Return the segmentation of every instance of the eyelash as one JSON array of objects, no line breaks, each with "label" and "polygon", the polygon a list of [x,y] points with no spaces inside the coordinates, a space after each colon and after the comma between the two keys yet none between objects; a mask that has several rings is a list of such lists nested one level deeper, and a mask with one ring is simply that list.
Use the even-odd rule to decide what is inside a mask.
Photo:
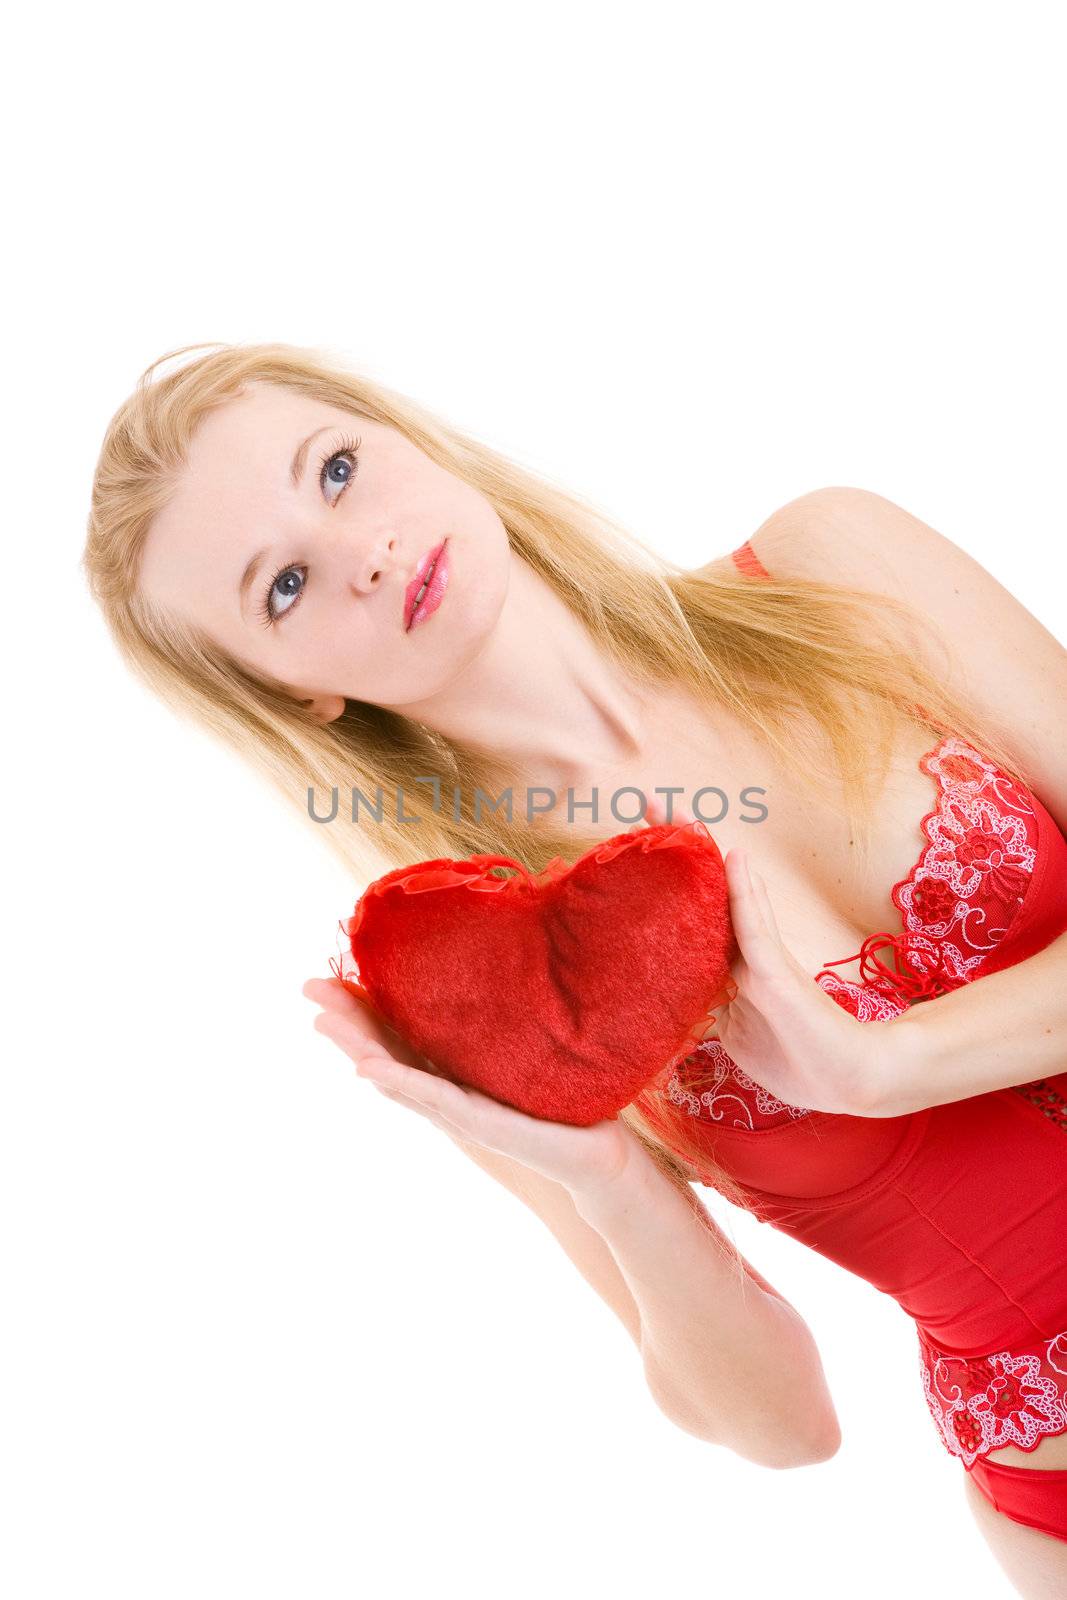
[{"label": "eyelash", "polygon": [[[320,488],[324,488],[327,469],[335,459],[345,456],[352,457],[352,473],[341,489],[337,501],[344,494],[357,470],[361,440],[344,437],[338,447],[321,457],[318,477]],[[304,591],[303,586],[287,611],[276,616],[271,612],[271,597],[275,585],[280,577],[299,568],[290,563],[276,570],[268,582],[260,609],[261,621],[267,626],[272,626],[284,616],[295,610]]]}]

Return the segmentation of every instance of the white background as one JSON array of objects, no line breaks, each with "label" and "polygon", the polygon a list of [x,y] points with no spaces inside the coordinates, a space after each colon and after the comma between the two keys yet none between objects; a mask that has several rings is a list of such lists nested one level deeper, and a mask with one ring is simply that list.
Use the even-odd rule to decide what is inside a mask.
[{"label": "white background", "polygon": [[758,1468],[673,1428],[646,1392],[635,1348],[541,1223],[415,1114],[377,1094],[313,1025],[300,985],[326,966],[358,887],[250,769],[155,702],[124,671],[77,573],[93,467],[105,424],[149,361],[186,342],[276,340],[332,347],[340,356],[611,511],[647,542],[692,565],[733,548],[782,502],[826,483],[867,486],[913,511],[974,555],[1064,640],[1064,59],[1055,4],[536,5],[52,8],[8,35],[5,541],[11,590],[2,619],[8,723],[5,1065],[2,1119],[4,1590],[14,1597],[409,1597],[453,1583],[472,1600],[543,1595],[1011,1595],[965,1506],[961,1468],[941,1447],[923,1403],[912,1325],[891,1300],[703,1190],[716,1217],[813,1326],[845,1433],[831,1462],[785,1473]]}]

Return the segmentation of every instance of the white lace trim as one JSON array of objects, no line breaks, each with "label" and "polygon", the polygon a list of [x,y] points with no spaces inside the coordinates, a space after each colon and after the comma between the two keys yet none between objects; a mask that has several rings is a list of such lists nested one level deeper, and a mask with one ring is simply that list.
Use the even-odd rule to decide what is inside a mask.
[{"label": "white lace trim", "polygon": [[908,1008],[906,1001],[867,985],[839,978],[836,974],[823,972],[815,979],[823,989],[840,1003],[862,1022],[890,1020]]},{"label": "white lace trim", "polygon": [[926,1402],[945,1446],[969,1467],[978,1457],[1009,1444],[1029,1451],[1042,1436],[1067,1432],[1067,1329],[1033,1351],[1016,1355],[1005,1349],[980,1358],[951,1357],[919,1341],[920,1368]]},{"label": "white lace trim", "polygon": [[[893,886],[892,897],[901,914],[904,932],[896,937],[909,949],[925,950],[956,984],[969,981],[979,964],[1002,941],[1023,901],[1037,859],[1030,838],[1037,820],[1028,793],[966,741],[951,734],[920,759],[920,767],[937,781],[934,807],[920,819],[925,846],[907,879]],[[677,1068],[664,1089],[668,1098],[687,1113],[726,1125],[756,1131],[756,1117],[796,1119],[810,1114],[810,1109],[782,1102],[738,1067],[718,1041],[706,1041],[694,1052],[715,1075],[712,1084],[699,1094],[685,1087]],[[875,981],[855,982],[823,970],[814,981],[860,1021],[890,1020],[907,1007],[907,999]]]},{"label": "white lace trim", "polygon": [[957,982],[966,982],[982,961],[1003,940],[1023,900],[1036,860],[1036,849],[1029,841],[1037,820],[1026,790],[1004,774],[977,749],[957,736],[949,736],[922,758],[921,764],[938,782],[937,808],[921,822],[926,841],[919,861],[906,880],[894,888],[893,899],[900,909],[909,945],[943,956],[945,968]]},{"label": "white lace trim", "polygon": [[[698,1094],[683,1084],[677,1067],[664,1088],[667,1098],[690,1114],[699,1117],[703,1109],[712,1121],[728,1126],[756,1131],[754,1112],[764,1117],[798,1119],[811,1114],[811,1109],[782,1101],[741,1069],[718,1040],[706,1040],[685,1061],[701,1056],[700,1069],[713,1072],[713,1084]],[[906,1008],[903,1003],[874,990],[830,974],[824,974],[815,981],[862,1021],[891,1019]]]},{"label": "white lace trim", "polygon": [[736,1064],[718,1040],[708,1040],[699,1045],[687,1060],[702,1056],[701,1068],[710,1067],[715,1081],[699,1095],[683,1086],[677,1068],[666,1085],[665,1092],[669,1099],[692,1115],[700,1116],[702,1106],[712,1121],[754,1130],[753,1101],[758,1114],[769,1116],[784,1112],[794,1119],[809,1115],[810,1108],[794,1106],[782,1101],[756,1082]]}]

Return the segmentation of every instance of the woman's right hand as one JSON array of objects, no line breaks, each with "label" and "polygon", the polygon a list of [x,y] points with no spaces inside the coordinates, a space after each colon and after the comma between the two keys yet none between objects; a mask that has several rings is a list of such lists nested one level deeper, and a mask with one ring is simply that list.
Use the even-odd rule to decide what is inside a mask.
[{"label": "woman's right hand", "polygon": [[[315,1029],[330,1038],[352,1059],[360,1076],[370,1078],[384,1095],[420,1114],[452,1138],[481,1145],[505,1155],[565,1186],[573,1195],[599,1193],[615,1188],[627,1174],[656,1165],[647,1150],[626,1123],[616,1117],[583,1127],[530,1116],[475,1089],[448,1080],[336,978],[312,978],[302,987],[304,996],[323,1008],[315,1020]],[[658,800],[648,801],[645,819],[630,826],[630,832],[666,821],[665,808]],[[675,807],[672,821],[680,824],[694,820],[683,808]]]},{"label": "woman's right hand", "polygon": [[609,1119],[583,1127],[530,1116],[473,1088],[455,1083],[439,1074],[429,1060],[415,1051],[336,978],[313,978],[303,985],[303,995],[324,1009],[315,1017],[314,1028],[331,1039],[354,1061],[358,1075],[371,1079],[384,1095],[417,1112],[454,1139],[475,1143],[510,1157],[566,1187],[575,1197],[601,1195],[616,1189],[627,1175],[654,1162],[641,1142],[622,1119]]}]

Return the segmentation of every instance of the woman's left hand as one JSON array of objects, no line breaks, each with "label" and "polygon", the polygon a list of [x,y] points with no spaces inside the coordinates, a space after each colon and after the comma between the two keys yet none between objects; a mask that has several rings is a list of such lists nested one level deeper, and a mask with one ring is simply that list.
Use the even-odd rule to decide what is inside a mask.
[{"label": "woman's left hand", "polygon": [[[729,969],[738,989],[730,1003],[717,1009],[705,1037],[717,1038],[733,1062],[761,1086],[787,1104],[816,1111],[872,1117],[887,1115],[888,1090],[896,1076],[901,1037],[887,1020],[860,1022],[825,992],[784,946],[764,882],[750,867],[747,850],[733,848],[724,857],[731,917],[740,953]],[[676,806],[671,821],[686,823],[694,819]]]}]

